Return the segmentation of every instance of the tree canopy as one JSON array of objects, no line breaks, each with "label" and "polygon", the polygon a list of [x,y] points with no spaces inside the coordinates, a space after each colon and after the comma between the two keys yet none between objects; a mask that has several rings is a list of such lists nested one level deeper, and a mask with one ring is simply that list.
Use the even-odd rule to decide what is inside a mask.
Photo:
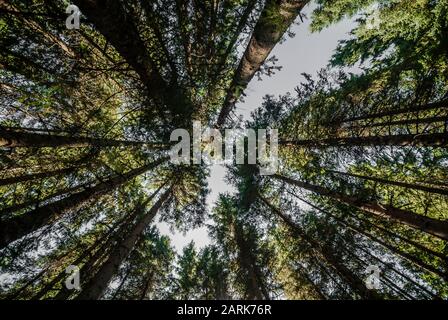
[{"label": "tree canopy", "polygon": [[[0,0],[0,299],[134,299],[448,299],[448,1],[444,0],[314,0],[131,0],[73,0],[82,13],[80,29],[68,29],[65,24],[68,1],[56,0]],[[178,164],[170,162],[171,132],[182,127],[192,135],[194,120],[222,132],[227,128],[279,129],[278,171],[272,175],[260,175],[261,159],[254,164],[227,164],[227,181],[236,191],[220,194],[212,209],[207,206],[209,168],[208,164]],[[294,41],[290,29],[305,18],[302,11],[310,3],[316,5],[311,16],[311,32],[318,32],[349,17],[355,21],[349,39],[341,40],[328,64],[314,76],[306,74],[293,92],[276,97],[268,93],[249,121],[239,119],[236,109],[253,77],[275,76],[276,66],[272,51],[281,41]],[[212,243],[200,248],[192,241],[180,253],[155,225],[161,220],[178,232],[184,232],[206,225]],[[73,290],[66,286],[69,266],[76,266],[80,276],[80,290]],[[374,287],[369,283],[371,267],[381,270]],[[360,71],[350,72],[355,65]]]}]

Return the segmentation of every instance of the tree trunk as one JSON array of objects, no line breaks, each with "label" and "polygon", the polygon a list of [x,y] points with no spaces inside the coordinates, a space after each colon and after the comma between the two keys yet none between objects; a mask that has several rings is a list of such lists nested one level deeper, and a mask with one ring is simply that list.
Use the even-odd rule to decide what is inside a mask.
[{"label": "tree trunk", "polygon": [[100,268],[90,281],[84,287],[76,299],[81,300],[92,300],[99,299],[107,288],[108,285],[113,276],[117,271],[122,262],[126,259],[134,247],[141,234],[152,221],[159,210],[171,194],[172,189],[171,187],[163,193],[159,199],[145,215],[137,222],[129,233],[125,235],[123,241],[119,241],[116,246],[112,251],[109,257]]},{"label": "tree trunk", "polygon": [[[234,48],[237,41],[248,22],[250,15],[253,11],[258,1],[256,0],[249,0],[247,6],[243,12],[233,36],[226,47],[225,51],[219,59],[219,61],[217,64],[216,71],[212,77],[211,83],[216,83],[216,81],[219,77],[221,73],[225,68],[226,63],[229,56]],[[222,48],[224,45],[218,45],[218,48]],[[223,41],[225,43],[224,39]]]},{"label": "tree trunk", "polygon": [[333,125],[343,123],[357,121],[386,117],[387,116],[392,116],[407,113],[413,113],[421,111],[426,111],[434,109],[443,108],[448,108],[448,100],[446,99],[440,101],[423,105],[399,109],[395,109],[362,116],[354,117],[335,122],[329,123]]},{"label": "tree trunk", "polygon": [[150,270],[147,275],[144,287],[139,298],[139,300],[143,300],[147,298],[148,298],[148,293],[152,290],[154,279],[154,274],[152,270]]},{"label": "tree trunk", "polygon": [[444,122],[448,121],[448,116],[436,116],[434,117],[420,118],[391,121],[361,125],[357,125],[345,127],[341,127],[345,130],[362,130],[370,128],[379,127],[386,127],[404,125],[419,125],[437,123]]},{"label": "tree trunk", "polygon": [[304,6],[307,4],[308,0],[297,0],[293,1],[289,0],[267,0],[266,4],[256,25],[253,34],[237,69],[234,76],[223,105],[217,120],[216,127],[221,128],[225,123],[229,114],[244,91],[256,73],[263,64],[275,46],[280,40],[289,27],[294,21]]},{"label": "tree trunk", "polygon": [[448,241],[448,222],[435,219],[420,215],[413,212],[399,209],[394,207],[360,199],[352,196],[348,196],[328,189],[320,186],[316,186],[308,183],[295,180],[285,177],[276,174],[271,176],[279,180],[316,193],[322,196],[327,196],[340,202],[357,208],[365,212],[373,214],[379,217],[387,217],[393,220],[401,223],[413,228]]},{"label": "tree trunk", "polygon": [[325,210],[322,209],[305,200],[301,199],[300,200],[306,203],[315,209],[323,213],[339,222],[342,225],[356,233],[360,234],[373,241],[376,242],[385,248],[389,250],[395,254],[407,260],[411,263],[423,269],[439,276],[444,279],[448,280],[448,276],[446,272],[444,272],[416,257],[393,246],[386,242],[371,234],[366,232],[358,227],[352,224],[346,222],[342,219]]},{"label": "tree trunk", "polygon": [[259,198],[291,229],[291,231],[295,233],[309,244],[314,251],[332,266],[333,266],[338,273],[350,286],[358,295],[365,299],[381,299],[382,297],[374,291],[368,290],[363,281],[342,263],[339,260],[333,253],[332,249],[326,245],[324,245],[308,236],[300,226],[295,223],[278,209],[271,204],[259,194]]},{"label": "tree trunk", "polygon": [[261,284],[259,283],[259,279],[254,269],[254,263],[252,257],[251,250],[250,246],[247,241],[244,237],[244,231],[241,225],[240,225],[235,220],[232,225],[233,232],[238,248],[238,255],[240,268],[245,272],[246,279],[244,279],[246,284],[246,299],[251,300],[263,300],[264,298],[261,288]]},{"label": "tree trunk", "polygon": [[428,147],[446,147],[448,143],[448,133],[429,133],[427,134],[403,134],[383,136],[372,136],[350,137],[342,137],[308,140],[285,140],[279,141],[279,145],[315,148],[338,147],[351,147],[364,146],[368,147],[383,146],[405,146]]},{"label": "tree trunk", "polygon": [[387,184],[410,189],[418,190],[427,192],[432,193],[444,195],[448,195],[448,189],[443,189],[432,187],[422,185],[403,182],[393,181],[387,179],[371,176],[366,176],[357,174],[342,172],[334,170],[327,170],[329,172],[340,175],[358,178],[366,180],[373,181],[385,184]]},{"label": "tree trunk", "polygon": [[95,25],[95,26],[134,70],[151,93],[156,89],[162,89],[166,88],[166,84],[150,59],[151,55],[146,50],[145,44],[141,38],[131,16],[128,15],[127,11],[119,1],[113,0],[75,0],[74,3],[79,7],[81,12],[89,18]]},{"label": "tree trunk", "polygon": [[60,175],[63,175],[72,173],[78,169],[78,167],[71,167],[67,168],[50,171],[37,173],[26,175],[11,177],[0,179],[0,186],[3,186],[11,184],[15,184],[21,182],[26,182],[31,180],[48,178]]},{"label": "tree trunk", "polygon": [[41,199],[35,199],[18,204],[8,207],[5,208],[0,210],[0,217],[6,214],[10,214],[11,213],[16,212],[22,209],[33,206],[36,208],[40,206],[42,202],[44,202],[53,198],[71,193],[75,191],[77,191],[82,188],[86,188],[91,183],[86,183],[88,184],[84,184],[64,189],[49,195]]},{"label": "tree trunk", "polygon": [[0,249],[12,242],[58,219],[67,212],[86,203],[88,201],[99,197],[126,183],[132,179],[158,166],[169,158],[162,158],[142,167],[132,170],[122,175],[113,177],[91,188],[86,189],[61,200],[46,205],[14,218],[0,222]]},{"label": "tree trunk", "polygon": [[96,147],[123,146],[143,146],[147,145],[156,147],[161,145],[151,143],[132,141],[127,141],[107,139],[83,137],[77,137],[54,135],[41,134],[28,132],[21,132],[8,130],[0,128],[0,147],[37,147],[87,147],[91,146]]}]

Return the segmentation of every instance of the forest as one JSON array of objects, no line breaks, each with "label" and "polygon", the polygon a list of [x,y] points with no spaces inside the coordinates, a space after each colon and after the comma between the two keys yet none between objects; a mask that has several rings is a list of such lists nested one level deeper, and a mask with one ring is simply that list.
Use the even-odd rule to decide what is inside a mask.
[{"label": "forest", "polygon": [[[0,300],[448,300],[448,0],[23,0],[0,0]],[[179,127],[191,131],[194,120],[222,132],[230,128],[278,129],[278,171],[271,175],[260,174],[260,159],[254,164],[226,164],[226,181],[236,192],[222,192],[211,209],[208,205],[210,165],[170,162],[171,133]],[[347,39],[340,40],[328,64],[314,75],[305,74],[292,91],[278,95],[264,91],[264,100],[246,121],[235,111],[246,96],[249,83],[278,75],[282,64],[271,55],[275,47],[298,40],[292,29],[310,21],[310,33],[318,33],[350,18],[354,26]],[[167,223],[174,232],[183,233],[206,226],[211,244],[186,243],[182,251],[176,250],[170,238],[157,228],[159,222]],[[70,25],[69,4],[78,8],[79,27]],[[307,7],[313,6],[312,14],[303,14]]]}]

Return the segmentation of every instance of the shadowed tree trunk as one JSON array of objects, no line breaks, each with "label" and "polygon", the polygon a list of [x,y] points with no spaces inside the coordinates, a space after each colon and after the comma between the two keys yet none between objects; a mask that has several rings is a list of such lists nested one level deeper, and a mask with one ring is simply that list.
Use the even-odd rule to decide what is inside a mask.
[{"label": "shadowed tree trunk", "polygon": [[231,226],[235,240],[237,244],[238,248],[238,253],[239,265],[244,271],[247,277],[245,281],[247,293],[245,298],[249,300],[259,300],[266,299],[269,297],[265,297],[261,289],[262,285],[259,281],[259,278],[255,270],[255,262],[253,261],[252,250],[250,245],[247,240],[244,236],[244,231],[242,227],[238,222],[234,221]]},{"label": "shadowed tree trunk", "polygon": [[379,217],[386,217],[406,225],[413,228],[435,236],[448,241],[448,222],[435,219],[420,215],[413,212],[399,209],[391,206],[385,205],[370,201],[365,201],[361,199],[330,190],[326,188],[295,180],[277,174],[270,176],[276,179],[316,193],[322,196],[327,196],[340,202],[357,208],[365,212],[373,214]]},{"label": "shadowed tree trunk", "polygon": [[[172,191],[171,187],[163,193],[158,200],[152,207],[133,227],[128,234],[124,235],[122,241],[119,241],[116,246],[112,251],[108,259],[104,263],[93,277],[83,288],[81,292],[76,299],[83,300],[99,299],[106,289],[113,276],[117,271],[122,262],[126,259],[134,247],[140,236],[145,229],[153,220],[155,216],[164,203],[167,201]],[[144,211],[144,208],[139,209]]]},{"label": "shadowed tree trunk", "polygon": [[308,2],[308,0],[268,0],[255,27],[251,38],[234,76],[218,118],[216,126],[219,128],[223,126],[236,103],[249,83],[268,57],[270,53],[299,14],[301,10]]},{"label": "shadowed tree trunk", "polygon": [[335,125],[348,122],[359,121],[378,118],[382,118],[388,116],[392,116],[407,113],[413,113],[421,111],[434,110],[432,109],[447,108],[448,106],[448,100],[446,99],[440,101],[423,105],[417,106],[413,106],[405,108],[399,109],[395,109],[366,115],[344,119],[340,121],[332,122],[328,123],[328,125]]},{"label": "shadowed tree trunk", "polygon": [[[437,275],[443,278],[448,280],[448,274],[429,264],[417,257],[401,250],[398,248],[363,230],[359,227],[347,222],[333,214],[316,206],[309,202],[303,199],[297,198],[300,200],[311,206],[313,208],[323,213],[332,218],[338,222],[342,225],[356,233],[362,235],[371,240],[376,242],[392,252],[397,255],[407,260],[417,266],[421,268]],[[442,259],[445,260],[446,256]]]},{"label": "shadowed tree trunk", "polygon": [[143,289],[140,295],[139,300],[143,300],[147,298],[149,293],[152,290],[154,282],[154,274],[152,270],[149,270],[146,276],[146,277]]},{"label": "shadowed tree trunk", "polygon": [[362,130],[370,128],[379,127],[386,127],[402,125],[410,125],[412,124],[417,125],[439,123],[448,121],[448,116],[437,116],[433,117],[408,119],[392,121],[388,121],[377,123],[369,123],[365,125],[357,125],[345,127],[341,127],[345,130]]},{"label": "shadowed tree trunk", "polygon": [[38,179],[42,179],[56,176],[61,175],[69,174],[75,172],[80,167],[71,167],[67,168],[50,171],[37,173],[26,175],[12,177],[1,179],[0,180],[0,186],[4,186],[6,185],[13,184],[21,182],[26,182],[32,180]]},{"label": "shadowed tree trunk", "polygon": [[331,265],[337,272],[350,286],[358,295],[365,299],[382,299],[381,295],[372,290],[368,290],[363,280],[361,279],[343,264],[334,254],[332,248],[313,239],[305,233],[300,226],[295,223],[287,216],[261,196],[260,194],[259,197],[265,205],[269,207],[291,230],[294,233],[304,240],[310,245],[312,250],[315,252]]},{"label": "shadowed tree trunk", "polygon": [[139,31],[133,22],[134,16],[128,13],[131,7],[124,8],[120,1],[112,0],[75,0],[74,3],[78,5],[81,12],[87,16],[94,24],[98,30],[114,47],[138,75],[148,92],[148,96],[153,99],[157,105],[157,109],[162,120],[167,117],[164,106],[165,105],[172,111],[171,115],[175,116],[185,113],[185,108],[190,108],[190,101],[185,95],[183,88],[179,87],[175,81],[167,83],[160,73],[156,64],[152,59],[152,55],[148,51],[145,42],[140,38]]},{"label": "shadowed tree trunk", "polygon": [[0,147],[37,147],[35,148],[44,147],[99,147],[122,146],[146,146],[162,147],[162,145],[152,143],[133,141],[127,141],[107,139],[83,137],[76,137],[53,135],[42,134],[26,132],[20,132],[7,130],[0,128]]},{"label": "shadowed tree trunk", "polygon": [[3,215],[18,211],[25,208],[33,206],[36,208],[40,206],[42,202],[44,202],[53,198],[71,193],[79,190],[80,189],[88,187],[92,183],[88,183],[80,185],[64,189],[51,194],[41,199],[35,199],[11,206],[0,210],[0,217]]},{"label": "shadowed tree trunk", "polygon": [[[81,264],[85,259],[89,258],[89,261],[95,258],[95,257],[102,249],[108,245],[113,238],[112,235],[116,228],[126,220],[122,220],[118,222],[108,231],[85,250],[72,262],[70,264],[75,266]],[[62,282],[67,276],[64,268],[61,272],[42,288],[30,299],[34,300],[38,300],[45,296],[49,292],[53,289],[55,285]],[[70,296],[71,292],[62,284],[62,288],[60,292],[70,292],[67,296],[68,297]]]},{"label": "shadowed tree trunk", "polygon": [[87,201],[95,199],[113,190],[119,186],[144,173],[155,168],[164,162],[169,158],[162,158],[142,167],[130,171],[122,175],[113,177],[93,187],[77,193],[56,202],[48,204],[19,216],[0,223],[0,249],[25,235],[37,230],[45,225],[53,222],[61,217],[65,213],[86,203]]},{"label": "shadowed tree trunk", "polygon": [[342,137],[308,140],[283,140],[279,141],[279,145],[315,148],[338,147],[355,147],[364,146],[368,147],[383,146],[396,146],[437,147],[446,147],[448,143],[448,133],[429,133],[427,134],[402,134],[382,136],[372,136],[350,137]]},{"label": "shadowed tree trunk", "polygon": [[166,84],[154,65],[151,59],[144,42],[140,37],[137,29],[133,21],[133,17],[129,15],[127,11],[119,1],[113,0],[75,0],[74,3],[79,7],[81,12],[85,15],[93,22],[95,26],[114,47],[139,76],[141,80],[151,93],[155,90],[165,90]]},{"label": "shadowed tree trunk", "polygon": [[336,174],[345,176],[358,178],[362,179],[381,183],[386,184],[402,187],[410,189],[418,190],[427,192],[432,193],[444,195],[448,195],[448,189],[444,189],[432,187],[416,184],[403,182],[393,181],[387,179],[371,176],[367,176],[351,173],[343,172],[332,170],[327,171]]}]

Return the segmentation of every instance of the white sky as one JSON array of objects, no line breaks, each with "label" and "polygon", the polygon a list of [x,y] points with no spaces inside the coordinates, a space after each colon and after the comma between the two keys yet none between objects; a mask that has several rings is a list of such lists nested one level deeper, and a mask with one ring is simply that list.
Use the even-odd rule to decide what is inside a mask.
[{"label": "white sky", "polygon": [[[351,20],[343,21],[318,33],[310,33],[309,22],[306,18],[302,24],[298,18],[299,25],[294,25],[292,31],[297,35],[293,38],[289,38],[283,43],[276,46],[271,54],[279,58],[277,64],[284,68],[271,77],[264,77],[261,82],[255,77],[246,91],[245,101],[237,105],[236,113],[243,115],[245,120],[249,119],[251,112],[261,105],[263,98],[266,94],[279,95],[289,92],[293,92],[294,88],[303,80],[301,73],[308,73],[314,75],[322,68],[326,66],[339,40],[348,38],[348,33],[355,26]],[[166,223],[158,223],[158,228],[162,234],[170,236],[172,244],[180,254],[183,247],[193,240],[198,248],[208,245],[210,241],[206,227],[191,230],[186,235],[177,232],[173,234]],[[211,210],[220,192],[233,192],[233,187],[223,181],[226,171],[222,166],[216,165],[211,167],[211,174],[208,180],[211,191],[207,200],[208,205]],[[315,6],[311,3],[302,12],[309,18]]]}]

